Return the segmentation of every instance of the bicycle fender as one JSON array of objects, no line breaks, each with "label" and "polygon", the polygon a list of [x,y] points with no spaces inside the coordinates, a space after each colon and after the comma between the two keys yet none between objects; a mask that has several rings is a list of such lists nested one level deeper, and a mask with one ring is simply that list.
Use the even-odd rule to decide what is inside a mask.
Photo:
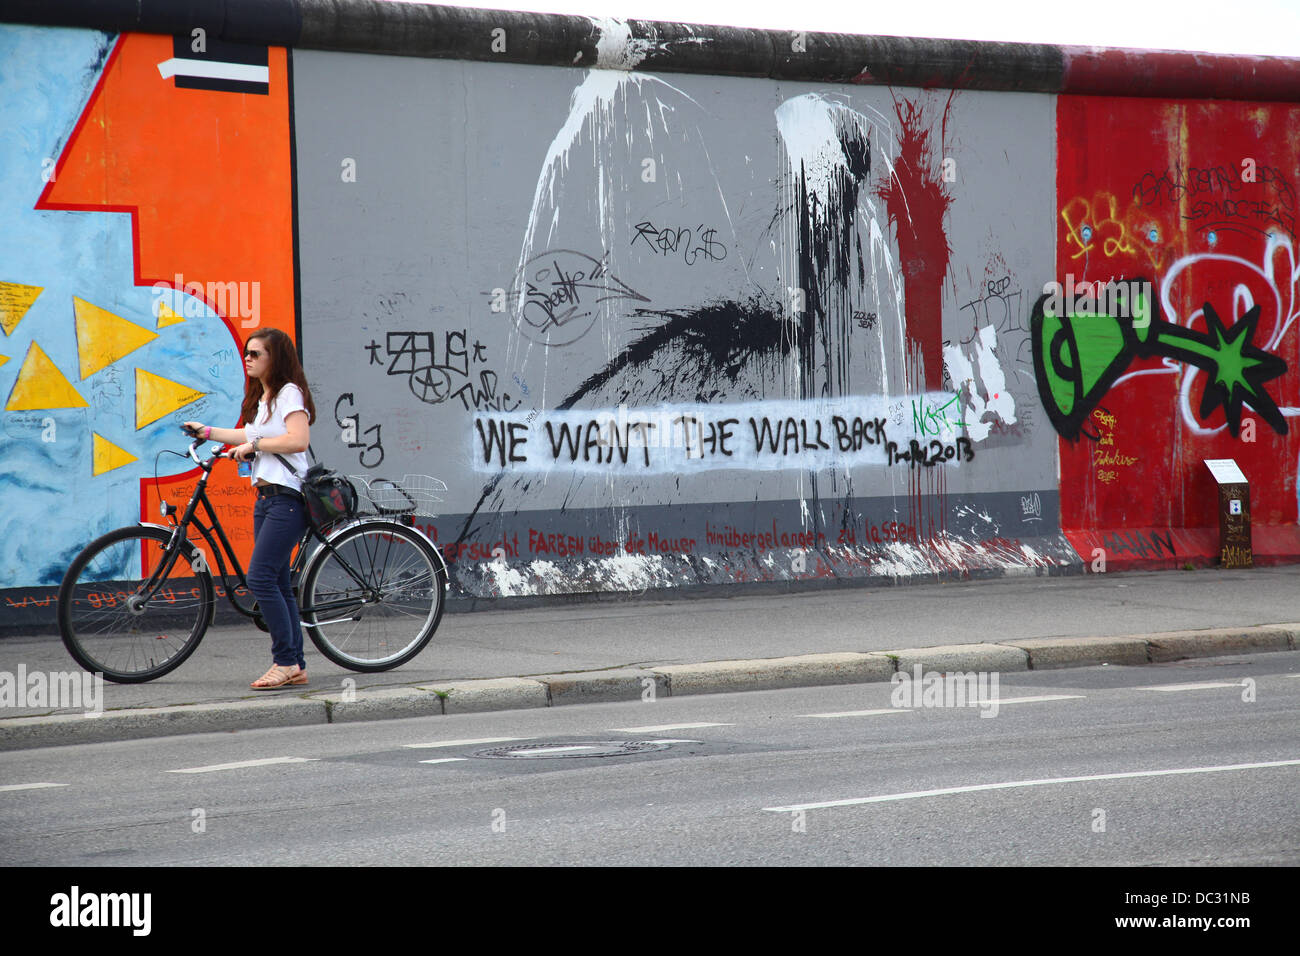
[{"label": "bicycle fender", "polygon": [[[382,516],[372,515],[362,515],[351,518],[332,526],[327,538],[332,539],[337,535],[349,529],[367,524],[387,524],[394,523],[393,519]],[[442,568],[444,590],[450,590],[450,575],[449,568],[440,548],[420,528],[413,525],[402,525],[405,530],[415,533],[425,540],[437,558]]]},{"label": "bicycle fender", "polygon": [[450,591],[450,577],[449,568],[440,547],[426,534],[420,528],[413,526],[409,526],[409,530],[413,531],[420,535],[428,544],[437,558],[441,566],[442,570],[444,585],[444,590]]},{"label": "bicycle fender", "polygon": [[[429,546],[441,564],[445,590],[450,590],[449,575],[449,569],[441,550],[435,542],[420,528],[414,525],[403,525],[407,531],[413,532],[421,537]],[[392,520],[381,516],[367,516],[362,518],[354,519],[354,523],[358,524],[371,523],[387,523]]]}]

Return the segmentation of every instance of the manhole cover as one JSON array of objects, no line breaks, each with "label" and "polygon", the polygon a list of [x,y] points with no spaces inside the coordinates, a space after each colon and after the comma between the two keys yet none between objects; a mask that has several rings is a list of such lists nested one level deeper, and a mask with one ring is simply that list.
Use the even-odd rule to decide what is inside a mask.
[{"label": "manhole cover", "polygon": [[546,758],[607,757],[665,750],[671,745],[667,742],[651,741],[577,741],[573,742],[548,742],[497,747],[476,751],[471,755],[476,757],[533,759]]}]

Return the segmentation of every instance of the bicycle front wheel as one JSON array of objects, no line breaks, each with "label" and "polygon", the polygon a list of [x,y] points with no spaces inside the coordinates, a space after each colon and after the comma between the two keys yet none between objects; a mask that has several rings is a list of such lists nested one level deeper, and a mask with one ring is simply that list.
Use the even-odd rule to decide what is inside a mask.
[{"label": "bicycle front wheel", "polygon": [[71,563],[59,590],[58,619],[63,642],[75,661],[88,671],[101,673],[108,680],[124,684],[150,681],[175,669],[194,651],[207,628],[215,604],[211,575],[191,565],[200,554],[186,541],[180,554],[168,564],[169,533],[162,529],[142,526],[117,529],[95,540]]},{"label": "bicycle front wheel", "polygon": [[304,573],[300,609],[304,626],[319,650],[332,662],[356,671],[375,672],[391,669],[415,657],[427,645],[438,625],[445,605],[446,571],[431,544],[419,533],[397,522],[374,521],[346,528],[330,538],[331,548],[319,548]]}]

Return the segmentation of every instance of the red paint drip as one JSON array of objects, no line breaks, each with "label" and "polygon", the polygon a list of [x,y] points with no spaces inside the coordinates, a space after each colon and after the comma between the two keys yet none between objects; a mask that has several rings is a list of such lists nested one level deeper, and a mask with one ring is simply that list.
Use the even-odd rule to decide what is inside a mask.
[{"label": "red paint drip", "polygon": [[951,252],[944,229],[944,217],[953,200],[933,162],[929,130],[923,127],[923,109],[917,102],[895,101],[896,114],[900,123],[899,150],[891,176],[876,188],[876,194],[885,201],[890,221],[896,228],[901,266],[903,271],[907,337],[910,351],[919,344],[925,372],[925,382],[913,383],[921,388],[938,388],[942,380],[942,284],[949,266]]}]

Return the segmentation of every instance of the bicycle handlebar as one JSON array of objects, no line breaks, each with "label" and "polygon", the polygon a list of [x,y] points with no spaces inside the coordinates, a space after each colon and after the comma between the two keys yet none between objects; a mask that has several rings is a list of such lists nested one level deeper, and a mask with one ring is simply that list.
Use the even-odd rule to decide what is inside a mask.
[{"label": "bicycle handlebar", "polygon": [[218,458],[232,458],[228,446],[221,446],[222,450],[217,451],[206,463],[196,455],[196,449],[206,441],[194,431],[181,426],[182,432],[194,438],[187,451],[188,457],[201,467],[210,468],[213,461]]}]

